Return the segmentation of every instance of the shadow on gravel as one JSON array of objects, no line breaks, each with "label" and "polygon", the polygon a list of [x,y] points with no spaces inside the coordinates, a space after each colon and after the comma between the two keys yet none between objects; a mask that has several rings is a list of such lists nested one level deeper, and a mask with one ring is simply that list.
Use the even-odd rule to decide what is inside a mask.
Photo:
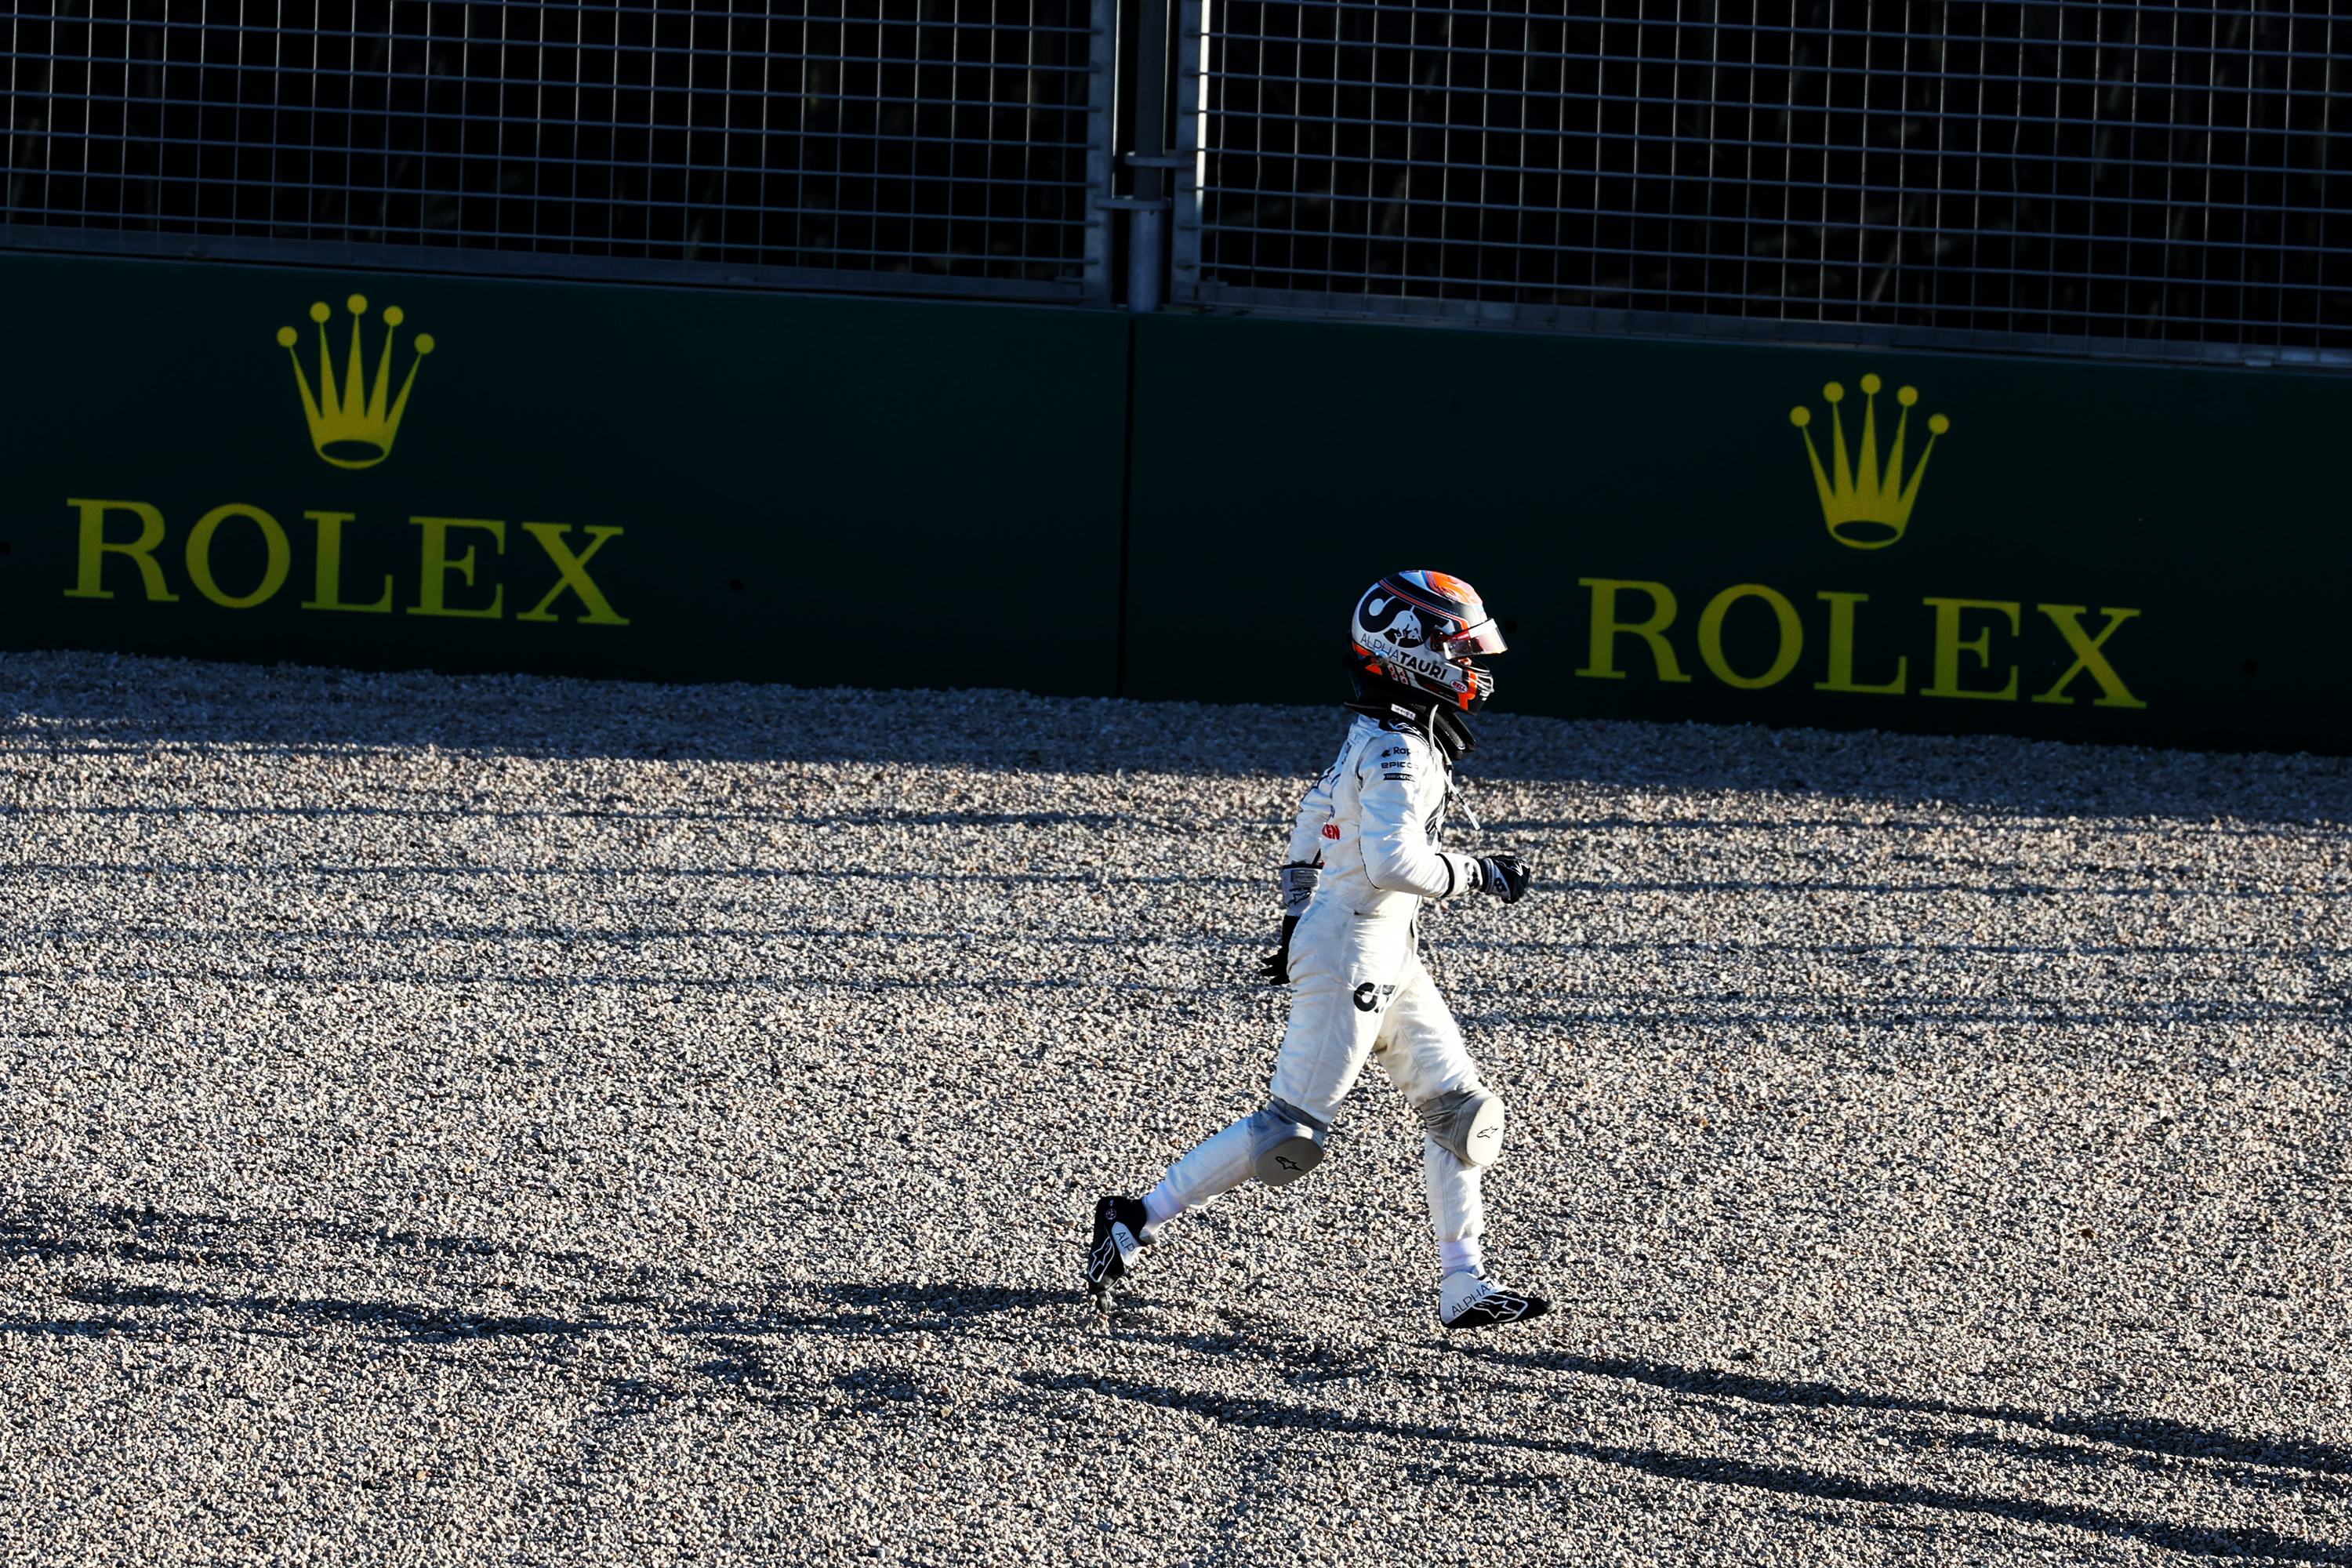
[{"label": "shadow on gravel", "polygon": [[[1336,676],[1329,706],[1271,707],[1040,697],[1020,692],[815,690],[742,684],[669,686],[509,675],[455,676],[234,665],[92,653],[0,653],[0,729],[109,747],[200,744],[293,752],[341,747],[426,749],[526,756],[763,763],[782,760],[1100,773],[1118,770],[1308,778],[1328,762],[1345,721]],[[2214,818],[2338,825],[2352,822],[2352,764],[2340,758],[2174,752],[2032,742],[1997,736],[1920,736],[1718,725],[1562,720],[1503,713],[1479,721],[1483,744],[1464,767],[1470,780],[1568,783],[1650,792],[1808,794],[1888,802],[1930,802],[2004,815]]]},{"label": "shadow on gravel", "polygon": [[[347,1324],[384,1336],[431,1342],[516,1336],[572,1337],[613,1325],[602,1320],[577,1321],[538,1314],[512,1315],[472,1312],[454,1308],[422,1308],[394,1302],[202,1292],[107,1282],[63,1290],[62,1298],[99,1308],[163,1308],[176,1311],[232,1310],[287,1320],[297,1325]],[[0,1332],[26,1331],[100,1333],[128,1326],[111,1319],[70,1323],[28,1324],[0,1321]],[[302,1327],[273,1330],[254,1325],[244,1331],[299,1334]]]},{"label": "shadow on gravel", "polygon": [[934,1377],[901,1367],[886,1365],[861,1367],[835,1373],[817,1383],[772,1357],[770,1347],[758,1341],[721,1337],[711,1342],[722,1354],[695,1369],[745,1400],[769,1408],[839,1415],[917,1416],[956,1403],[956,1389],[945,1376]]},{"label": "shadow on gravel", "polygon": [[[1001,1313],[1048,1308],[1069,1309],[1076,1294],[1070,1289],[1002,1287],[945,1280],[936,1284],[885,1283],[820,1288],[820,1296],[836,1304],[833,1309],[796,1312],[761,1309],[718,1314],[672,1324],[673,1332],[744,1334],[814,1331],[842,1336],[884,1338],[950,1330]],[[876,1309],[870,1313],[846,1313],[842,1308]]]},{"label": "shadow on gravel", "polygon": [[[110,1270],[155,1265],[226,1270],[231,1279],[208,1289],[106,1277],[23,1281],[89,1314],[17,1310],[0,1335],[310,1335],[329,1325],[373,1337],[443,1344],[506,1340],[545,1362],[571,1363],[573,1341],[625,1327],[688,1336],[706,1349],[690,1379],[600,1379],[623,1419],[714,1394],[813,1419],[856,1418],[933,1424],[965,1407],[971,1391],[948,1362],[1037,1338],[1021,1315],[1045,1313],[1074,1322],[1087,1316],[1076,1289],[887,1279],[762,1303],[681,1300],[700,1276],[646,1277],[578,1253],[539,1253],[509,1243],[298,1219],[32,1201],[0,1213],[0,1247],[14,1262]],[[1084,1373],[1019,1372],[1001,1408],[1059,1421],[1091,1421],[1083,1401],[1108,1397],[1240,1427],[1355,1435],[1412,1446],[1396,1460],[1405,1473],[1480,1488],[1554,1489],[1562,1479],[1541,1464],[1508,1465],[1510,1454],[1576,1460],[1651,1476],[1821,1501],[1887,1505],[2065,1527],[2197,1555],[2248,1555],[2293,1563],[2352,1563],[2352,1547],[2249,1526],[2203,1530],[2115,1508],[1980,1492],[1922,1480],[1862,1479],[1813,1468],[1515,1430],[1352,1415],[1325,1407]],[[1907,1464],[1955,1447],[1991,1451],[2019,1466],[2131,1466],[2164,1476],[2158,1456],[2231,1467],[2206,1474],[2238,1486],[2298,1492],[2294,1470],[2333,1478],[2352,1472],[2352,1451],[2114,1413],[2079,1415],[1891,1395],[1653,1361],[1468,1347],[1447,1359],[1497,1373],[1542,1373],[1641,1383],[1681,1394],[1785,1408],[1898,1412],[2027,1428],[2060,1441],[1939,1431],[1890,1434]],[[345,1250],[330,1266],[451,1292],[468,1286],[444,1271],[477,1259],[500,1268],[526,1257],[563,1263],[576,1278],[564,1315],[269,1292],[278,1257],[322,1241]],[[1307,1388],[1369,1369],[1367,1357],[1269,1321],[1227,1312],[1227,1330],[1202,1334],[1131,1326],[1120,1336],[1187,1355],[1257,1364]],[[809,1336],[884,1344],[919,1333],[941,1342],[911,1366],[894,1354],[866,1365],[812,1367],[804,1351]],[[625,1321],[578,1309],[603,1303],[642,1308]]]},{"label": "shadow on gravel", "polygon": [[[1927,1508],[2075,1528],[2205,1556],[2250,1555],[2290,1562],[2352,1563],[2352,1546],[2303,1539],[2253,1527],[2212,1531],[2087,1505],[2054,1504],[1920,1483],[1866,1481],[1817,1470],[1654,1449],[1353,1416],[1311,1406],[1085,1374],[1023,1373],[1036,1397],[1081,1392],[1181,1411],[1229,1425],[1384,1436],[1406,1442],[1552,1453],[1664,1477],[1827,1500]],[[2126,1463],[2162,1476],[2152,1456],[2338,1477],[2352,1471],[2352,1452],[2326,1445],[2247,1435],[2122,1413],[2073,1414],[1867,1394],[1818,1383],[1777,1380],[1637,1359],[1486,1351],[1473,1346],[1453,1352],[1491,1368],[1536,1370],[1638,1382],[1672,1392],[1791,1408],[1909,1413],[2021,1426],[2103,1447],[1939,1432],[1898,1436],[1907,1448],[1972,1447],[1995,1451],[2015,1461],[2083,1468]],[[882,1309],[873,1319],[821,1312],[791,1322],[877,1336],[977,1330],[994,1313],[1035,1308],[1073,1309],[1075,1290],[984,1287],[950,1282],[934,1285],[885,1284],[828,1291],[842,1306]],[[1365,1358],[1253,1319],[1227,1332],[1169,1334],[1130,1328],[1123,1336],[1188,1353],[1277,1367],[1308,1386],[1370,1370]],[[863,1410],[902,1408],[933,1396],[901,1370],[853,1373]],[[1405,1469],[1484,1487],[1541,1487],[1558,1484],[1556,1476],[1407,1461]],[[721,1381],[761,1385],[762,1365],[756,1342],[729,1345],[732,1354],[705,1370]],[[2263,1487],[2294,1489],[2292,1479],[2239,1474],[2227,1479]],[[892,1385],[877,1398],[865,1380],[879,1377]],[[770,1397],[796,1397],[777,1386]]]},{"label": "shadow on gravel", "polygon": [[[1380,1420],[1246,1396],[1218,1395],[1108,1377],[1023,1375],[1021,1380],[1042,1393],[1087,1392],[1160,1408],[1180,1410],[1228,1426],[1381,1436],[1410,1443],[1557,1455],[1660,1477],[1823,1500],[1880,1504],[1985,1515],[2136,1540],[2170,1551],[2210,1556],[2251,1556],[2298,1563],[2352,1563],[2352,1547],[2289,1536],[2257,1528],[2203,1530],[2091,1506],[2059,1504],[1897,1481],[1866,1481],[1806,1468],[1571,1439],[1527,1436],[1427,1423]],[[1484,1464],[1465,1469],[1462,1479],[1484,1486],[1549,1486],[1559,1482],[1555,1475],[1496,1471]]]},{"label": "shadow on gravel", "polygon": [[[957,1392],[950,1377],[886,1363],[834,1372],[818,1382],[776,1351],[776,1336],[812,1336],[877,1342],[919,1334],[1010,1342],[1013,1337],[992,1330],[989,1321],[1003,1313],[1071,1307],[1070,1290],[1003,1287],[946,1281],[921,1285],[898,1282],[824,1288],[818,1294],[833,1306],[804,1311],[751,1309],[719,1312],[672,1324],[668,1331],[698,1337],[719,1354],[693,1369],[737,1398],[766,1408],[820,1415],[856,1415],[921,1418],[957,1401]],[[616,1386],[630,1409],[650,1409],[677,1390],[667,1385],[630,1384]]]},{"label": "shadow on gravel", "polygon": [[[943,1281],[934,1284],[885,1282],[868,1286],[829,1287],[823,1293],[845,1306],[891,1308],[901,1313],[915,1311],[933,1321],[1047,1307],[1068,1307],[1076,1293],[1072,1289],[1002,1287],[959,1281]],[[889,1324],[895,1331],[897,1319]]]},{"label": "shadow on gravel", "polygon": [[[338,1266],[368,1268],[373,1274],[398,1278],[405,1253],[444,1260],[519,1258],[601,1272],[594,1260],[578,1253],[539,1251],[482,1238],[294,1220],[255,1221],[225,1215],[126,1205],[75,1207],[32,1200],[0,1216],[0,1256],[14,1260],[102,1268],[142,1265],[223,1269],[255,1278],[245,1289],[165,1287],[106,1277],[63,1284],[50,1292],[55,1299],[98,1310],[99,1316],[0,1319],[0,1334],[76,1335],[188,1333],[185,1315],[161,1321],[116,1315],[126,1311],[236,1314],[241,1321],[236,1331],[294,1338],[325,1324],[348,1325],[381,1337],[431,1343],[516,1337],[571,1339],[612,1325],[606,1319],[478,1310],[394,1301],[277,1294],[263,1287],[288,1239],[327,1241],[360,1250]],[[635,1298],[605,1294],[591,1300],[623,1303]]]},{"label": "shadow on gravel", "polygon": [[[2115,1413],[2075,1415],[1858,1392],[1825,1384],[1791,1382],[1629,1358],[1599,1358],[1563,1353],[1515,1353],[1471,1348],[1457,1352],[1486,1365],[1552,1371],[1639,1383],[1667,1390],[1787,1407],[1880,1410],[1950,1416],[2017,1426],[2165,1456],[2299,1469],[2332,1476],[2352,1473],[2352,1452],[2336,1447],[2272,1437],[2261,1438],[2154,1417]],[[2039,1453],[2032,1445],[2013,1446]]]}]

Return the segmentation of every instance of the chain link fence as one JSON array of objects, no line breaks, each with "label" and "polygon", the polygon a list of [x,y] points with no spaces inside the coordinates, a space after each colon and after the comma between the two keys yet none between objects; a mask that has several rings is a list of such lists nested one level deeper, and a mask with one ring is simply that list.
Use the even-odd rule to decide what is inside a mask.
[{"label": "chain link fence", "polygon": [[2326,0],[2232,0],[2218,5],[1902,0],[1181,0],[1176,132],[1192,176],[1179,189],[1171,296],[1181,301],[1608,331],[1671,331],[2352,365],[2352,203],[2344,165],[2352,29]]},{"label": "chain link fence", "polygon": [[10,11],[5,243],[275,259],[402,263],[450,268],[1105,300],[1108,251],[1089,193],[1108,188],[1109,0],[699,0],[680,4],[465,4],[441,0],[29,0]]}]

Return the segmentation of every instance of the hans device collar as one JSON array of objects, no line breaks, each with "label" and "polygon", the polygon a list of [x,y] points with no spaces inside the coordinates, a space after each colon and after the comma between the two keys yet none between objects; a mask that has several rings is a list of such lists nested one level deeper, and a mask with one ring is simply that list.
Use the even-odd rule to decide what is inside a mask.
[{"label": "hans device collar", "polygon": [[1355,699],[1345,705],[1349,711],[1364,714],[1392,727],[1417,731],[1438,746],[1450,767],[1475,749],[1477,741],[1460,713],[1433,697],[1368,669],[1350,654],[1346,658],[1355,687]]}]

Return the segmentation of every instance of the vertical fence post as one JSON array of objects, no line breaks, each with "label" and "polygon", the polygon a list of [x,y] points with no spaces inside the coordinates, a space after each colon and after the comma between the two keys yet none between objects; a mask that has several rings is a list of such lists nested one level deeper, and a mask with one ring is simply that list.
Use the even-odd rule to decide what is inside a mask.
[{"label": "vertical fence post", "polygon": [[1171,300],[1189,303],[1198,298],[1202,242],[1202,188],[1205,181],[1209,0],[1180,0],[1176,68],[1176,160],[1172,176]]},{"label": "vertical fence post", "polygon": [[1111,195],[1114,153],[1115,39],[1116,0],[1091,0],[1088,54],[1083,292],[1087,300],[1103,304],[1110,301],[1110,219],[1098,205],[1101,198]]},{"label": "vertical fence post", "polygon": [[1171,162],[1163,144],[1168,62],[1167,15],[1169,0],[1136,0],[1137,47],[1134,151],[1128,156],[1134,172],[1129,262],[1129,309],[1137,314],[1156,310],[1160,301],[1166,254],[1165,199],[1161,195],[1162,177]]}]

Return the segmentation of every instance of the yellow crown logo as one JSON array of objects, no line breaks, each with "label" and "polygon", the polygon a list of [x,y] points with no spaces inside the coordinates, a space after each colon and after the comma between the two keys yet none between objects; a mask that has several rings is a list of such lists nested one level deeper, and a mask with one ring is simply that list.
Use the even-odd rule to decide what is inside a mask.
[{"label": "yellow crown logo", "polygon": [[1844,396],[1844,386],[1832,381],[1822,391],[1832,406],[1834,476],[1826,472],[1809,429],[1812,412],[1803,405],[1793,409],[1789,418],[1803,433],[1828,531],[1840,542],[1857,549],[1881,549],[1902,538],[1937,438],[1949,429],[1949,420],[1940,413],[1927,419],[1930,440],[1906,484],[1903,472],[1909,412],[1919,397],[1915,387],[1902,386],[1895,395],[1903,410],[1883,475],[1879,468],[1874,399],[1884,383],[1875,374],[1863,375],[1860,385],[1868,398],[1861,437],[1859,467],[1850,464],[1846,438],[1837,407]]},{"label": "yellow crown logo", "polygon": [[314,448],[326,462],[346,468],[362,468],[379,464],[389,456],[423,357],[434,351],[434,337],[422,333],[414,340],[414,357],[397,395],[387,408],[396,331],[404,316],[398,306],[387,307],[382,314],[387,329],[372,390],[365,384],[361,319],[369,308],[365,297],[354,294],[345,301],[352,320],[346,371],[339,389],[326,328],[331,310],[325,302],[313,303],[309,315],[319,326],[319,386],[316,395],[295,351],[299,335],[291,326],[279,328],[277,341],[289,351],[301,395]]}]

